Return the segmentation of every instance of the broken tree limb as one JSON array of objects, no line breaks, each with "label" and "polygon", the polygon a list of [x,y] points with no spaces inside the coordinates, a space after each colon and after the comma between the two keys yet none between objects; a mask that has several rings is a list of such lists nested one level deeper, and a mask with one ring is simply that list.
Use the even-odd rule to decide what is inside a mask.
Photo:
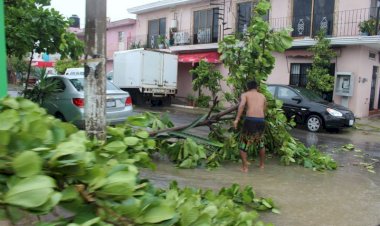
[{"label": "broken tree limb", "polygon": [[[222,120],[234,119],[232,117],[230,118],[222,118],[222,117],[231,113],[232,112],[236,111],[238,107],[238,105],[234,105],[236,106],[233,106],[216,114],[212,115],[208,118],[207,118],[193,126],[193,127],[208,126],[209,126]],[[180,131],[185,129],[189,127],[192,123],[188,123],[190,124],[174,127],[150,132],[150,136],[155,136],[162,133],[167,133],[176,131]]]}]

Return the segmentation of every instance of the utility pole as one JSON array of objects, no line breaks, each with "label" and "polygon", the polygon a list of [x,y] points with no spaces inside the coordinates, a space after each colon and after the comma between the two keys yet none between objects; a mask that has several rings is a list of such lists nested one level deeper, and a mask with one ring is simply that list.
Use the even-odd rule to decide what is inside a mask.
[{"label": "utility pole", "polygon": [[7,81],[6,56],[5,37],[4,14],[4,1],[0,1],[0,98],[1,98],[7,95]]},{"label": "utility pole", "polygon": [[380,0],[377,0],[377,2],[376,7],[377,5],[376,11],[377,9],[376,14],[376,23],[375,27],[376,26],[375,30],[375,34],[373,35],[378,35],[379,27],[379,18],[380,4]]},{"label": "utility pole", "polygon": [[85,83],[85,104],[84,108],[85,118],[85,127],[87,135],[91,138],[95,138],[99,140],[106,140],[106,112],[105,108],[106,102],[106,78],[105,73],[106,51],[106,0],[86,0],[86,14],[85,37]]}]

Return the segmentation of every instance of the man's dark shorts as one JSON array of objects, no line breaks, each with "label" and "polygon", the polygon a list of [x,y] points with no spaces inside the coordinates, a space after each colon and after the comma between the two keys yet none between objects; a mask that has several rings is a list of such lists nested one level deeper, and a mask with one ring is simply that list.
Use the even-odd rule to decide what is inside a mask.
[{"label": "man's dark shorts", "polygon": [[265,119],[263,118],[251,117],[245,117],[243,125],[239,148],[243,151],[247,151],[249,145],[254,144],[258,149],[262,149],[264,147],[264,143],[262,137],[263,134],[265,129]]}]

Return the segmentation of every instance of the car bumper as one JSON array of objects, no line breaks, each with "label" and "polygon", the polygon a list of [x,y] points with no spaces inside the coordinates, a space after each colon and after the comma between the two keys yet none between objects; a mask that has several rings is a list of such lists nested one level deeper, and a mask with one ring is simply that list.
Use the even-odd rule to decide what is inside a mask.
[{"label": "car bumper", "polygon": [[[113,125],[125,122],[128,116],[132,115],[133,109],[133,107],[132,106],[128,106],[121,110],[109,111],[106,112],[106,121],[107,125]],[[78,127],[78,128],[83,129],[85,128],[85,122],[84,115],[84,111],[82,111],[80,115],[80,119],[72,121],[74,122],[72,123]]]},{"label": "car bumper", "polygon": [[353,117],[341,117],[327,116],[325,119],[325,127],[328,128],[338,128],[351,127],[353,126],[355,122],[355,118]]}]

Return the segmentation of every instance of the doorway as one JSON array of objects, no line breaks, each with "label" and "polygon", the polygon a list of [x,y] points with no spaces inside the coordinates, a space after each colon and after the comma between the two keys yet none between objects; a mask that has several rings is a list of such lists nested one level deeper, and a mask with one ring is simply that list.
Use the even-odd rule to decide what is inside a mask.
[{"label": "doorway", "polygon": [[373,66],[372,78],[371,85],[370,101],[369,110],[374,110],[374,103],[376,90],[377,78],[378,67],[377,66]]}]

